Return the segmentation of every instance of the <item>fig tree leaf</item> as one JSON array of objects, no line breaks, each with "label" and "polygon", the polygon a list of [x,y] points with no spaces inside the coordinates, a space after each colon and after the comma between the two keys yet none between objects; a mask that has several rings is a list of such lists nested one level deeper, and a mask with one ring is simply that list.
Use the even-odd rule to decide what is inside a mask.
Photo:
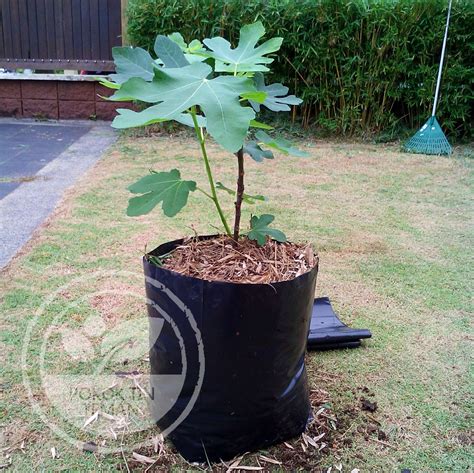
[{"label": "fig tree leaf", "polygon": [[244,145],[243,149],[244,153],[248,155],[257,162],[261,163],[265,159],[273,159],[274,157],[273,153],[269,150],[264,150],[260,147],[256,141],[249,141]]},{"label": "fig tree leaf", "polygon": [[155,41],[154,48],[155,52],[166,68],[178,68],[187,66],[189,63],[185,57],[182,50],[179,45],[168,37],[162,35],[158,35]]},{"label": "fig tree leaf", "polygon": [[[170,120],[157,117],[155,110],[156,105],[139,112],[135,112],[128,109],[117,109],[118,114],[112,124],[112,127],[119,129],[144,126],[156,123],[161,123]],[[189,127],[194,127],[191,115],[187,113],[182,113],[175,117],[174,120]],[[206,121],[204,117],[198,115],[197,118],[199,127],[206,127]]]},{"label": "fig tree leaf", "polygon": [[187,49],[187,45],[181,33],[177,32],[174,32],[166,36],[170,39],[170,40],[177,44],[183,52]]},{"label": "fig tree leaf", "polygon": [[169,217],[173,217],[186,205],[189,193],[196,190],[196,182],[183,180],[181,178],[179,170],[175,169],[168,172],[153,172],[128,187],[129,191],[135,194],[142,194],[129,200],[127,211],[127,216],[137,216],[147,214],[158,204],[162,202],[162,209],[165,215]]},{"label": "fig tree leaf", "polygon": [[[243,196],[243,201],[249,204],[254,204],[256,200],[260,201],[264,201],[267,199],[262,195],[251,195],[244,193]],[[216,189],[224,191],[233,196],[235,196],[237,192],[225,186],[220,182],[216,182]]]},{"label": "fig tree leaf", "polygon": [[258,112],[260,111],[260,104],[262,104],[269,109],[276,112],[285,111],[289,111],[291,110],[289,105],[298,105],[302,103],[302,100],[293,95],[286,95],[288,92],[288,87],[284,86],[280,83],[276,83],[269,85],[265,85],[264,77],[262,73],[258,72],[254,74],[254,80],[257,90],[266,93],[266,97],[264,101],[260,102],[257,100],[250,99],[252,107]]},{"label": "fig tree leaf", "polygon": [[154,76],[154,63],[153,59],[147,51],[138,47],[114,47],[112,50],[112,54],[116,68],[116,74],[112,74],[108,77],[116,83],[121,84],[133,77],[139,77],[146,81],[151,81]]},{"label": "fig tree leaf", "polygon": [[269,237],[279,242],[286,242],[287,239],[284,233],[279,230],[268,227],[274,221],[274,216],[270,214],[264,214],[261,216],[252,216],[250,223],[251,230],[248,232],[247,236],[249,239],[257,241],[258,245],[262,246],[266,243],[267,237]]},{"label": "fig tree leaf", "polygon": [[195,39],[194,38],[188,45],[186,49],[186,52],[193,53],[203,53],[206,51],[202,44],[199,40]]},{"label": "fig tree leaf", "polygon": [[272,130],[273,128],[273,127],[264,123],[262,123],[256,120],[251,120],[250,122],[250,126],[256,128],[258,128],[266,130]]},{"label": "fig tree leaf", "polygon": [[[188,113],[183,113],[178,116],[175,120],[182,124],[190,127],[194,127],[194,123],[192,119],[192,116]],[[200,115],[196,115],[197,122],[199,127],[201,128],[205,128],[206,126],[206,118]]]},{"label": "fig tree leaf", "polygon": [[205,60],[208,56],[205,49],[200,41],[196,39],[193,40],[187,45],[183,37],[178,31],[167,36],[170,40],[176,43],[181,49],[188,63],[201,62]]},{"label": "fig tree leaf", "polygon": [[241,93],[241,98],[249,100],[252,103],[263,104],[267,96],[268,95],[264,92],[260,91],[254,91],[250,92],[246,92],[242,94]]},{"label": "fig tree leaf", "polygon": [[[241,107],[239,100],[240,94],[255,90],[253,83],[249,78],[229,76],[219,76],[212,79],[207,79],[213,68],[204,63],[194,63],[181,68],[170,68],[156,69],[153,81],[149,82],[139,78],[130,79],[112,96],[110,100],[123,100],[127,98],[152,103],[160,102],[151,108],[156,120],[174,120],[194,105],[198,105],[206,117],[207,131],[216,141],[228,151],[235,152],[241,148],[249,127],[250,122],[255,116],[255,112],[249,107]],[[116,117],[112,126],[123,128],[138,126],[142,120],[134,116],[138,112],[128,112],[125,117]]]},{"label": "fig tree leaf", "polygon": [[276,51],[280,48],[283,38],[272,38],[256,48],[256,45],[265,32],[265,29],[260,21],[253,24],[243,26],[240,31],[240,38],[237,48],[233,49],[228,41],[221,37],[217,37],[210,39],[205,39],[204,44],[212,51],[207,54],[216,60],[215,68],[216,72],[230,72],[235,74],[238,72],[252,72],[259,71],[264,72],[269,70],[264,64],[272,63],[274,59],[264,56]]},{"label": "fig tree leaf", "polygon": [[174,33],[167,35],[168,38],[179,46],[183,53],[189,53],[193,54],[202,53],[206,55],[206,50],[203,45],[200,41],[196,39],[192,40],[189,44],[186,43],[182,35],[178,32],[174,32]]},{"label": "fig tree leaf", "polygon": [[149,107],[141,112],[135,112],[131,110],[127,109],[117,109],[118,114],[113,121],[111,125],[113,128],[120,129],[124,129],[134,127],[144,126],[156,123],[161,123],[169,120],[160,118],[155,114],[153,112],[153,107]]},{"label": "fig tree leaf", "polygon": [[120,87],[120,85],[114,82],[112,82],[106,79],[100,79],[99,82],[102,85],[108,88],[113,89],[119,89]]},{"label": "fig tree leaf", "polygon": [[262,131],[258,131],[255,136],[259,143],[263,143],[267,146],[277,150],[281,152],[286,155],[291,155],[299,157],[305,157],[309,156],[309,153],[300,150],[292,146],[292,145],[289,141],[282,138],[272,138],[266,133]]}]

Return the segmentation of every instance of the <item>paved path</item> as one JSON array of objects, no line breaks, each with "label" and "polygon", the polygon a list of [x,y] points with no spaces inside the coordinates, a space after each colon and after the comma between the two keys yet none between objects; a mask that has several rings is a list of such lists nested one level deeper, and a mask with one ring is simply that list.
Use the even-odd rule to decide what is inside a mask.
[{"label": "paved path", "polygon": [[117,136],[109,124],[91,124],[91,122],[46,123],[6,120],[0,120],[0,268],[3,268],[29,239],[34,231],[53,210],[66,189],[70,186],[101,157],[104,152],[115,140]]},{"label": "paved path", "polygon": [[91,126],[67,126],[27,124],[13,123],[0,123],[0,143],[1,147],[0,158],[0,200],[26,180],[31,179],[41,168],[54,159],[79,138],[91,130]]}]

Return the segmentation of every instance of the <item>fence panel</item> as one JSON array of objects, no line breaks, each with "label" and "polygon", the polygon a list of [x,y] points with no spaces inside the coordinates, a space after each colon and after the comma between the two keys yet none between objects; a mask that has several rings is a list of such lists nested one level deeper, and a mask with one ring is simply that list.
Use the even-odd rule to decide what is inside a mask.
[{"label": "fence panel", "polygon": [[0,0],[0,67],[9,69],[26,68],[41,70],[70,69],[85,69],[91,71],[109,71],[114,69],[111,54],[111,48],[122,44],[121,9],[122,0]]}]

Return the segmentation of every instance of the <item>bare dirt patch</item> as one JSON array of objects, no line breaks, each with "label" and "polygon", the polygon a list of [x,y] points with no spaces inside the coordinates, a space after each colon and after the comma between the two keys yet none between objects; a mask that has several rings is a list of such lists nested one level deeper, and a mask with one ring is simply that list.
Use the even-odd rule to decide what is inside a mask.
[{"label": "bare dirt patch", "polygon": [[117,323],[125,318],[133,311],[142,312],[144,307],[144,300],[142,300],[141,288],[137,289],[137,287],[117,281],[110,281],[105,283],[100,292],[93,295],[90,299],[91,306],[98,311],[102,319],[108,327],[114,327]]}]

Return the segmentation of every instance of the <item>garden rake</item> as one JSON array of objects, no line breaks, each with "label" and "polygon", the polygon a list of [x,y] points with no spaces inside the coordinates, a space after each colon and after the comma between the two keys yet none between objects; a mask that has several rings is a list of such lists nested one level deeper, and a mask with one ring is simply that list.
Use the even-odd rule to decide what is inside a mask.
[{"label": "garden rake", "polygon": [[416,134],[403,145],[402,149],[407,152],[431,155],[443,155],[451,154],[452,149],[435,116],[438,100],[441,81],[442,71],[445,53],[450,16],[452,0],[449,1],[447,18],[444,36],[438,73],[432,115]]}]

